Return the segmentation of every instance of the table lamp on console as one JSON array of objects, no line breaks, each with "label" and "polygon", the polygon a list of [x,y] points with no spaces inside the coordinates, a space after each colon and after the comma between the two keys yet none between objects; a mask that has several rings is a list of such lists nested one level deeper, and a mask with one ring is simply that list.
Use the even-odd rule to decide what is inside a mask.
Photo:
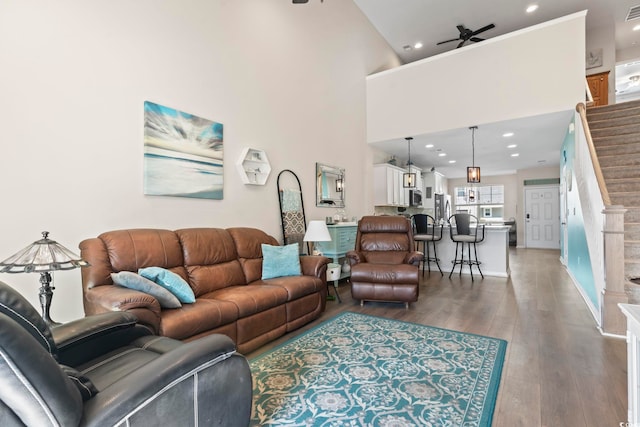
[{"label": "table lamp on console", "polygon": [[302,241],[310,242],[312,246],[311,249],[310,254],[314,255],[318,255],[322,254],[317,250],[315,242],[331,241],[331,236],[327,227],[325,221],[315,220],[310,221],[304,237]]}]

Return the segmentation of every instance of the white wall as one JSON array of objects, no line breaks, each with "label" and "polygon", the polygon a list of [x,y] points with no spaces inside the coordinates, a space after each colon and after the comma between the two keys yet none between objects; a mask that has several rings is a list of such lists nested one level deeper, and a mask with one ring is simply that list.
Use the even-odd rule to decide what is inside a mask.
[{"label": "white wall", "polygon": [[621,50],[617,50],[615,56],[616,64],[620,64],[628,62],[637,61],[640,57],[640,47],[633,47]]},{"label": "white wall", "polygon": [[367,77],[367,139],[370,143],[464,127],[474,124],[489,123],[573,109],[585,96],[584,68],[585,64],[585,12],[581,12],[429,58]]},{"label": "white wall", "polygon": [[615,37],[615,25],[608,25],[598,28],[590,29],[586,36],[586,50],[587,54],[593,50],[602,49],[602,66],[591,68],[586,70],[586,75],[589,75],[609,71],[608,88],[608,96],[609,104],[616,104],[615,85],[615,68],[616,60]]},{"label": "white wall", "polygon": [[[294,169],[302,183],[307,219],[323,218],[335,210],[315,207],[314,163],[321,162],[346,167],[347,215],[363,215],[372,204],[370,182],[373,154],[366,144],[365,103],[365,75],[400,64],[398,58],[351,1],[312,2],[300,6],[284,0],[57,0],[7,0],[0,3],[0,116],[2,120],[0,167],[3,207],[0,222],[0,260],[39,238],[41,230],[51,231],[51,237],[74,251],[81,240],[111,229],[138,227],[157,228],[255,226],[281,238],[276,187],[276,174],[283,169]],[[145,99],[224,123],[224,201],[148,196],[142,195],[143,105]],[[65,321],[82,316],[80,271],[56,272],[52,318]],[[266,149],[274,172],[264,187],[242,185],[234,165],[244,146]],[[33,304],[37,304],[38,276],[33,274],[0,275],[0,279],[17,287]]]}]

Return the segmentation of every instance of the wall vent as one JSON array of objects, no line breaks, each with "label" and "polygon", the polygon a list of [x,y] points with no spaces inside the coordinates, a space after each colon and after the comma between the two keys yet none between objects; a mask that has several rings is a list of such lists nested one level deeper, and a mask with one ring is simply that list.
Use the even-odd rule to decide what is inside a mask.
[{"label": "wall vent", "polygon": [[629,21],[634,20],[640,18],[640,5],[638,5],[630,8],[625,21]]}]

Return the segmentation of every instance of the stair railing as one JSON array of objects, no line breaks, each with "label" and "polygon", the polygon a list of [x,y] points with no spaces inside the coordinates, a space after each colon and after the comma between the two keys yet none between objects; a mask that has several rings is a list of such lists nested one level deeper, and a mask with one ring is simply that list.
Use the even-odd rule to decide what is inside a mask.
[{"label": "stair railing", "polygon": [[579,114],[588,146],[590,157],[592,161],[597,181],[604,205],[606,206],[610,206],[611,202],[599,162],[587,120],[586,111],[586,105],[583,103],[577,103],[576,110]]}]

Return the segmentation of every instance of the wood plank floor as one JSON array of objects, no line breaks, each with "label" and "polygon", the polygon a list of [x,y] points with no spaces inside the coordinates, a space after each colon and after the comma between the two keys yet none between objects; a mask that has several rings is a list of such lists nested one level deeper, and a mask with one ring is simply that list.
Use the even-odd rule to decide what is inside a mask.
[{"label": "wood plank floor", "polygon": [[[361,309],[359,302],[351,300],[349,283],[340,283],[340,292],[343,302],[327,301],[327,309],[320,319],[252,353],[249,357],[255,356],[303,332],[340,312],[352,311],[500,338],[509,342],[492,426],[564,426],[617,426],[627,418],[626,341],[622,339],[604,337],[598,331],[594,320],[559,259],[559,251],[512,248],[510,252],[511,275],[510,279],[487,277],[472,283],[468,275],[443,277],[438,273],[426,273],[421,282],[419,301],[406,310],[402,304],[382,303],[367,303]],[[441,266],[448,268],[450,264],[442,261]]]}]

